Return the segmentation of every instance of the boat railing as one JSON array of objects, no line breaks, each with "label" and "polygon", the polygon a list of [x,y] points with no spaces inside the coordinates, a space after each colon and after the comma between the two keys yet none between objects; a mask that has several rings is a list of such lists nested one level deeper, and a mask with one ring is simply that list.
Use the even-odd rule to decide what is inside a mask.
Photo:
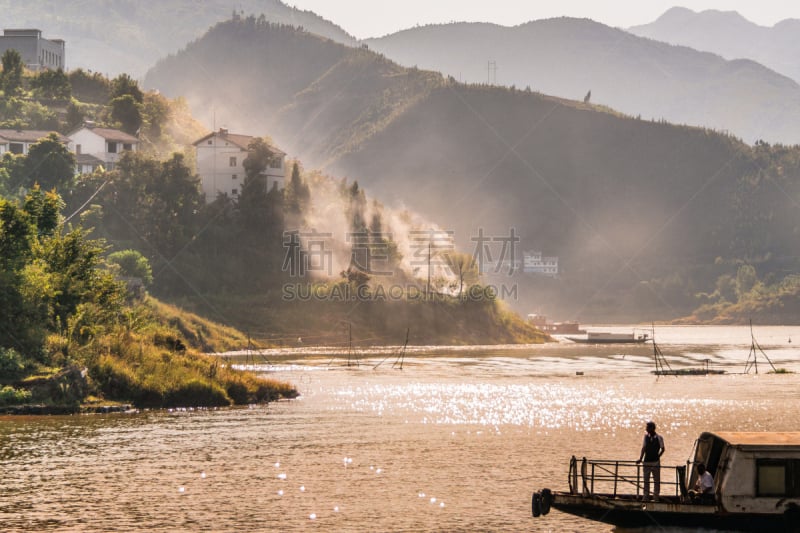
[{"label": "boat railing", "polygon": [[[644,468],[642,464],[632,461],[589,460],[584,457],[580,460],[573,456],[570,461],[569,486],[571,494],[592,495],[602,495],[608,497],[641,497],[644,493]],[[674,496],[679,498],[685,496],[685,486],[683,482],[686,466],[660,466],[660,496]]]}]

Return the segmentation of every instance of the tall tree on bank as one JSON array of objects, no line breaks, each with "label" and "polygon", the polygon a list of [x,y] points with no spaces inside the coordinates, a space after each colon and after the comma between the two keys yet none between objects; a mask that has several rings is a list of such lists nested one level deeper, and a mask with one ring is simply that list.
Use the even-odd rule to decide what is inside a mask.
[{"label": "tall tree on bank", "polygon": [[137,102],[132,95],[127,94],[118,97],[111,100],[110,104],[111,108],[111,118],[120,124],[120,128],[123,131],[132,135],[137,135],[143,123],[141,104]]},{"label": "tall tree on bank", "polygon": [[244,160],[245,178],[239,201],[239,208],[245,224],[246,230],[258,233],[273,225],[277,220],[277,214],[267,197],[268,187],[265,171],[275,156],[273,150],[263,138],[258,137],[251,140],[248,146],[248,154]]},{"label": "tall tree on bank", "polygon": [[2,89],[7,97],[16,94],[22,86],[23,63],[20,53],[14,49],[9,49],[2,55],[2,73],[0,73],[0,89]]},{"label": "tall tree on bank", "polygon": [[292,167],[292,173],[284,192],[286,213],[290,220],[288,221],[290,226],[297,226],[302,225],[302,215],[308,208],[310,201],[310,190],[307,184],[302,180],[298,163],[295,161]]},{"label": "tall tree on bank", "polygon": [[74,154],[70,152],[65,144],[61,142],[54,132],[46,137],[41,139],[31,146],[25,159],[24,169],[25,175],[22,186],[30,188],[37,182],[44,190],[56,189],[63,192],[70,188],[74,178],[76,162]]}]

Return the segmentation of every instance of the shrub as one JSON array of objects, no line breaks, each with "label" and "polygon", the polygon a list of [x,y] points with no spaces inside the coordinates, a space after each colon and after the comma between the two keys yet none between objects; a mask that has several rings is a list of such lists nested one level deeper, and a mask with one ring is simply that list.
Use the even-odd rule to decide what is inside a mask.
[{"label": "shrub", "polygon": [[228,406],[232,403],[226,392],[219,384],[203,381],[199,379],[192,379],[182,383],[175,389],[169,391],[165,399],[167,405],[172,406],[199,407],[211,407]]},{"label": "shrub", "polygon": [[24,363],[20,354],[12,348],[0,348],[0,376],[12,379],[21,375],[24,369]]},{"label": "shrub", "polygon": [[0,406],[17,405],[27,403],[31,400],[31,394],[29,391],[22,389],[18,389],[8,386],[4,386],[0,391]]},{"label": "shrub", "polygon": [[99,359],[90,372],[90,374],[97,388],[107,397],[113,399],[131,399],[136,389],[136,379],[132,370],[122,361],[112,356],[102,355]]}]

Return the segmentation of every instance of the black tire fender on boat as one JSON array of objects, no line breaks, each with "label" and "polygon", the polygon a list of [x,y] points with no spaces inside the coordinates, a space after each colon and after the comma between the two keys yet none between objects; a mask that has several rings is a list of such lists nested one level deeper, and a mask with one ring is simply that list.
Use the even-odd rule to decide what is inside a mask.
[{"label": "black tire fender on boat", "polygon": [[540,491],[540,506],[542,515],[547,515],[550,511],[551,505],[553,500],[553,496],[551,490],[547,488],[545,488]]},{"label": "black tire fender on boat", "polygon": [[539,517],[541,514],[541,494],[538,492],[534,492],[532,496],[532,513],[533,517]]},{"label": "black tire fender on boat", "polygon": [[784,525],[784,530],[788,533],[795,533],[800,532],[800,507],[790,504],[790,505],[783,515]]}]

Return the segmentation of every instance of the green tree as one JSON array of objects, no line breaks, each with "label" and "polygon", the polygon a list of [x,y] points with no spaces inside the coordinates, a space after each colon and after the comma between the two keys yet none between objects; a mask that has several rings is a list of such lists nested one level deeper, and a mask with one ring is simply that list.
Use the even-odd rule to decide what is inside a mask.
[{"label": "green tree", "polygon": [[19,270],[30,256],[34,235],[34,229],[27,213],[15,204],[3,198],[0,198],[0,264],[2,272],[14,272]]},{"label": "green tree", "polygon": [[46,285],[52,287],[52,291],[39,293],[47,295],[48,325],[51,331],[73,334],[67,330],[71,318],[82,304],[93,304],[103,309],[103,313],[110,319],[119,313],[124,297],[124,291],[119,283],[114,280],[111,272],[100,268],[103,264],[102,257],[107,248],[102,241],[89,239],[86,230],[75,228],[63,234],[55,234],[47,238],[43,239],[35,261],[26,268],[34,274],[28,276],[28,285],[37,285],[30,280],[35,276],[47,276]]},{"label": "green tree", "polygon": [[15,94],[21,90],[22,86],[23,64],[20,53],[14,49],[9,49],[2,55],[2,73],[0,73],[0,87],[5,93],[7,97]]},{"label": "green tree", "polygon": [[302,180],[298,163],[294,162],[290,179],[284,191],[285,201],[285,207],[288,213],[292,215],[299,215],[307,210],[310,200],[310,190],[307,184]]},{"label": "green tree", "polygon": [[122,130],[132,135],[136,135],[139,131],[142,125],[143,121],[141,109],[141,105],[132,95],[126,94],[112,99],[110,103],[111,111],[111,117],[114,121],[119,123]]},{"label": "green tree", "polygon": [[111,253],[108,257],[108,263],[119,266],[121,275],[127,277],[141,279],[145,286],[150,286],[153,282],[152,270],[149,261],[139,251],[129,249]]},{"label": "green tree", "polygon": [[[264,235],[271,234],[275,227],[281,224],[279,213],[275,212],[278,203],[275,198],[268,197],[267,182],[264,173],[274,156],[273,151],[264,138],[255,138],[248,144],[248,154],[243,163],[245,171],[245,178],[238,205],[241,213],[246,231],[256,234],[260,233]],[[277,194],[277,190],[273,195]]]},{"label": "green tree", "polygon": [[250,141],[248,148],[248,154],[242,163],[245,170],[246,178],[252,181],[260,181],[261,183],[263,192],[266,193],[266,183],[262,175],[275,156],[275,153],[265,139],[257,137]]},{"label": "green tree", "polygon": [[65,122],[66,127],[69,131],[79,128],[85,121],[86,115],[81,106],[73,98],[67,106],[67,110]]},{"label": "green tree", "polygon": [[61,218],[60,212],[64,204],[60,196],[53,190],[46,192],[42,191],[40,186],[36,184],[27,195],[24,202],[24,209],[28,214],[31,222],[36,229],[39,236],[48,236],[53,234],[59,225]]},{"label": "green tree", "polygon": [[156,139],[161,137],[163,128],[171,116],[171,108],[168,100],[161,94],[154,92],[149,92],[144,95],[144,101],[142,107],[143,123],[147,136]]},{"label": "green tree", "polygon": [[24,161],[25,177],[21,185],[31,187],[37,182],[45,189],[55,188],[61,191],[67,190],[73,182],[76,166],[75,157],[54,132],[46,137],[41,139],[31,146]]},{"label": "green tree", "polygon": [[32,77],[30,81],[30,87],[35,90],[42,96],[48,98],[58,98],[67,99],[71,97],[71,85],[69,79],[62,69],[60,68],[56,70],[44,70]]},{"label": "green tree", "polygon": [[9,194],[13,196],[23,184],[26,180],[26,173],[25,166],[26,156],[22,154],[13,154],[7,151],[0,160],[0,168],[2,168],[5,181],[4,188]]},{"label": "green tree", "polygon": [[182,155],[176,154],[165,162],[154,160],[138,152],[126,152],[121,158],[113,175],[113,184],[104,197],[111,208],[107,210],[107,228],[115,238],[139,243],[148,248],[148,252],[170,258],[187,244],[193,235],[195,215],[202,205],[201,195],[197,179],[186,165]]},{"label": "green tree", "polygon": [[110,100],[109,96],[111,92],[111,85],[108,79],[100,73],[91,73],[79,68],[69,72],[68,77],[72,89],[72,93],[74,97],[83,102],[97,104],[107,104]]},{"label": "green tree", "polygon": [[452,285],[453,288],[458,287],[458,298],[462,296],[464,285],[471,286],[479,281],[479,269],[475,258],[469,254],[457,252],[449,252],[444,254],[444,258],[447,265],[455,277],[455,280]]},{"label": "green tree", "polygon": [[367,228],[365,216],[366,198],[364,191],[360,189],[357,180],[351,186],[345,188],[346,212],[347,217],[350,223],[350,228],[352,232],[359,233],[365,232]]},{"label": "green tree", "polygon": [[123,73],[112,80],[110,86],[110,100],[129,95],[134,99],[137,104],[142,104],[144,100],[144,95],[139,86],[137,81],[130,77],[130,75]]}]

